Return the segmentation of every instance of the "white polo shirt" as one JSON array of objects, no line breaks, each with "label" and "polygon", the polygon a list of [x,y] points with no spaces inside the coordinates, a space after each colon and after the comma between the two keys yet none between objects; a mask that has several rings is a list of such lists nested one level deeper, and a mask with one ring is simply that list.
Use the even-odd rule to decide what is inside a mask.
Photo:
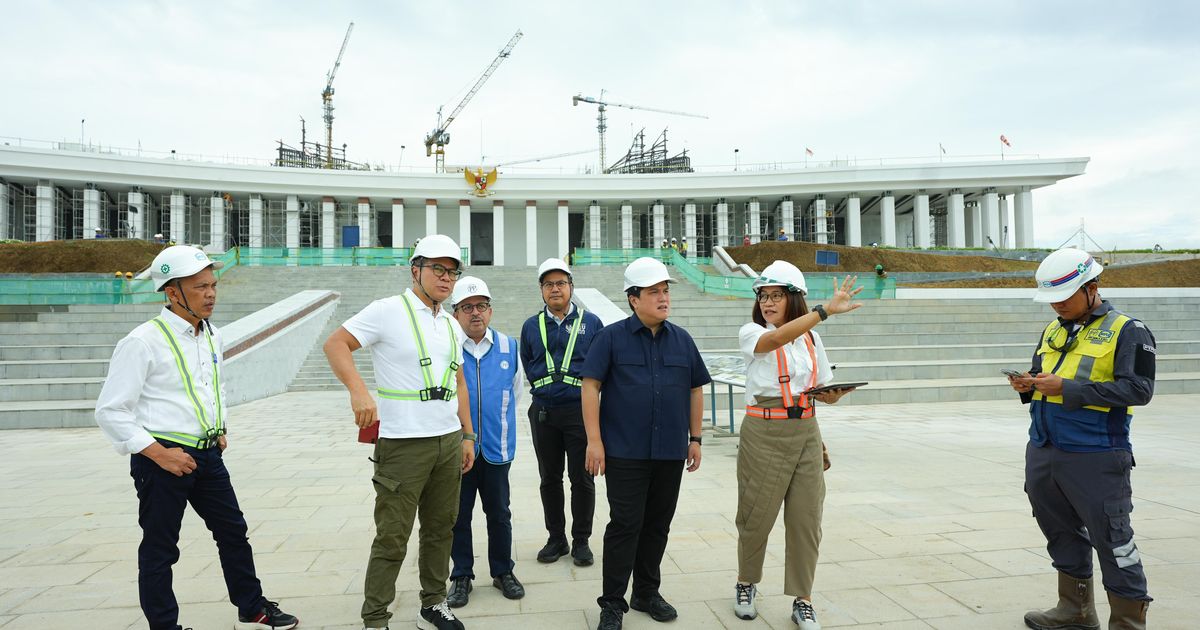
[{"label": "white polo shirt", "polygon": [[[759,399],[778,398],[782,395],[775,352],[757,353],[754,350],[761,336],[777,327],[768,323],[766,327],[750,321],[739,330],[739,345],[746,364],[745,391],[746,406],[755,405]],[[814,367],[805,342],[802,337],[783,346],[787,359],[791,393],[796,396],[807,389]],[[817,386],[832,383],[833,373],[820,336],[816,331],[812,331],[817,362]]]},{"label": "white polo shirt", "polygon": [[[120,455],[138,453],[155,441],[149,431],[199,436],[203,433],[170,349],[159,328],[149,321],[138,326],[116,345],[96,407],[95,415],[97,423]],[[215,426],[216,410],[216,394],[213,382],[213,356],[205,331],[197,335],[191,324],[165,307],[161,315],[173,332],[192,378],[195,391],[205,409],[210,426]],[[213,327],[212,332],[219,376],[223,353],[223,342],[220,331]],[[224,383],[221,383],[222,416],[225,416]]]},{"label": "white polo shirt", "polygon": [[[377,387],[390,390],[413,391],[427,388],[419,361],[419,352],[402,299],[408,301],[412,308],[431,362],[430,369],[434,386],[441,385],[450,360],[451,340],[447,323],[452,327],[457,343],[458,351],[455,361],[461,363],[466,334],[447,308],[439,308],[437,315],[416,296],[410,288],[402,295],[376,300],[341,325],[364,347],[371,351]],[[456,397],[449,400],[398,400],[378,397],[378,408],[380,421],[379,436],[385,438],[412,438],[438,436],[461,430],[462,426],[457,416],[458,404]],[[452,378],[450,389],[457,389],[457,373]]]}]

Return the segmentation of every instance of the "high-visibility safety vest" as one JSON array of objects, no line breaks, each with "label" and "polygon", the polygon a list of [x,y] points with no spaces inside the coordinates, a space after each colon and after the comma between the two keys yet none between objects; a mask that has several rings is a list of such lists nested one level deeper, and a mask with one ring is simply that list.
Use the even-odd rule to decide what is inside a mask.
[{"label": "high-visibility safety vest", "polygon": [[218,365],[218,358],[209,329],[205,325],[205,335],[212,355],[213,377],[212,383],[214,391],[216,414],[214,422],[210,424],[208,415],[203,402],[195,390],[195,382],[179,345],[179,341],[165,320],[161,316],[150,320],[162,334],[173,357],[187,397],[193,407],[202,435],[196,435],[168,432],[149,432],[152,437],[199,449],[206,449],[216,445],[218,437],[225,434],[225,430],[220,392],[220,383]]},{"label": "high-visibility safety vest", "polygon": [[[815,411],[807,394],[802,393],[796,396],[791,393],[789,368],[786,350],[782,346],[774,352],[777,363],[778,376],[784,408],[771,408],[756,406],[746,406],[746,412],[748,416],[766,419],[813,418]],[[815,347],[811,334],[807,333],[802,336],[811,360],[812,369],[806,390],[814,388],[817,383],[818,368]]]},{"label": "high-visibility safety vest", "polygon": [[481,358],[466,356],[463,364],[464,376],[468,388],[473,426],[477,435],[476,449],[488,463],[501,464],[510,462],[513,458],[516,446],[516,394],[514,384],[519,362],[519,351],[516,341],[493,329],[493,343],[488,352]]},{"label": "high-visibility safety vest", "polygon": [[567,346],[564,353],[563,363],[560,368],[555,366],[555,362],[549,351],[548,346],[545,311],[540,312],[538,318],[539,331],[545,354],[545,358],[548,375],[531,383],[532,389],[537,389],[555,382],[562,382],[575,387],[581,387],[582,381],[576,377],[571,377],[568,373],[578,335],[583,321],[584,309],[580,308],[572,325]]},{"label": "high-visibility safety vest", "polygon": [[449,401],[455,397],[456,391],[453,386],[457,383],[456,376],[459,365],[460,351],[453,326],[447,317],[446,324],[449,333],[450,345],[449,361],[440,385],[435,385],[431,367],[432,362],[425,344],[412,306],[404,296],[400,296],[400,301],[404,305],[418,351],[418,361],[421,368],[425,388],[420,390],[397,390],[378,388],[377,393],[382,398],[397,400],[428,401]]},{"label": "high-visibility safety vest", "polygon": [[[1115,310],[1111,311],[1087,324],[1072,335],[1057,321],[1050,323],[1044,330],[1037,352],[1041,357],[1043,373],[1052,373],[1066,380],[1087,383],[1113,382],[1117,343],[1123,327],[1131,318]],[[1128,437],[1131,418],[1127,408],[1087,405],[1077,409],[1064,409],[1062,395],[1048,396],[1035,390],[1032,397],[1030,440],[1040,447],[1048,440],[1065,450],[1080,451],[1104,450],[1129,447]]]}]

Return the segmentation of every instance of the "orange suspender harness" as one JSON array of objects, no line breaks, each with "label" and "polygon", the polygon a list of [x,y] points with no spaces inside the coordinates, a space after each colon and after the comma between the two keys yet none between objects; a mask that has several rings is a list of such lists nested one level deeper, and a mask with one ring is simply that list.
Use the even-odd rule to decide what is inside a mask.
[{"label": "orange suspender harness", "polygon": [[[780,347],[775,352],[777,363],[783,408],[770,408],[754,406],[746,406],[746,412],[748,416],[767,419],[813,418],[815,410],[811,404],[807,395],[802,393],[793,398],[790,388],[790,377],[787,356],[784,348]],[[818,369],[814,343],[808,333],[803,336],[811,360],[812,368],[807,390],[816,386]]]}]

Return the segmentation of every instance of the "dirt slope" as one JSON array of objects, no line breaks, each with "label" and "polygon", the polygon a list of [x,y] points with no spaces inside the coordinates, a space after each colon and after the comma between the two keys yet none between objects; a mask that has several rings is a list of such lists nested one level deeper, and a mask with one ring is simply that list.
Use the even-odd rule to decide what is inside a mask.
[{"label": "dirt slope", "polygon": [[[966,256],[927,254],[868,247],[851,247],[835,245],[820,245],[804,242],[779,242],[773,241],[747,246],[725,248],[737,263],[747,263],[758,272],[775,260],[785,260],[791,262],[803,271],[826,271],[873,272],[876,264],[883,264],[888,272],[972,272],[1032,271],[1037,269],[1037,262],[1009,260],[984,256]],[[818,249],[838,251],[841,265],[834,267],[818,268],[815,263],[815,253]]]},{"label": "dirt slope", "polygon": [[[1200,287],[1200,260],[1171,261],[1124,267],[1111,267],[1105,270],[1100,279],[1100,287]],[[1033,279],[1015,278],[991,278],[985,279],[904,285],[923,288],[957,287],[1012,288],[1034,288]]]},{"label": "dirt slope", "polygon": [[155,255],[166,246],[142,240],[101,239],[97,240],[74,240],[31,243],[0,243],[0,273],[54,273],[93,272],[97,273],[138,272],[149,266]]}]

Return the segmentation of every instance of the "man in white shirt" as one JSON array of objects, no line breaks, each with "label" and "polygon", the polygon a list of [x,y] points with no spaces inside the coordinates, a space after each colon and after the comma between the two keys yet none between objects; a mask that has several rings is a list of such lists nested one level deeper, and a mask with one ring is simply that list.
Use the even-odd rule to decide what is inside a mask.
[{"label": "man in white shirt", "polygon": [[525,594],[524,587],[513,573],[512,538],[509,473],[516,446],[516,409],[519,405],[523,379],[516,340],[489,327],[493,312],[490,291],[482,279],[466,276],[458,281],[453,296],[455,317],[465,330],[464,351],[464,374],[469,394],[472,422],[478,436],[475,465],[462,477],[458,520],[455,525],[452,549],[451,584],[447,600],[450,607],[459,607],[467,605],[475,576],[472,531],[472,521],[476,493],[480,498],[487,522],[488,566],[493,585],[508,599],[522,599]]},{"label": "man in white shirt", "polygon": [[298,619],[281,611],[276,603],[266,600],[255,572],[247,526],[221,455],[227,445],[220,363],[224,348],[220,332],[207,321],[215,309],[217,280],[213,271],[224,264],[212,261],[200,249],[174,245],[161,251],[150,267],[155,289],[166,293],[168,304],[158,317],[137,327],[117,344],[96,408],[96,422],[120,454],[131,456],[131,472],[139,501],[139,523],[144,533],[138,552],[139,600],[151,630],[178,630],[179,607],[172,588],[172,566],[179,558],[178,540],[184,511],[189,502],[214,535],[230,600],[240,612],[235,627],[241,630],[291,629],[298,625]]},{"label": "man in white shirt", "polygon": [[[464,627],[445,604],[452,532],[458,514],[460,476],[471,469],[476,451],[466,384],[460,366],[465,331],[443,306],[462,272],[460,247],[451,238],[436,234],[421,238],[410,261],[412,288],[398,296],[377,300],[347,321],[330,336],[323,347],[333,372],[348,388],[356,424],[362,429],[379,423],[374,455],[375,521],[376,533],[366,571],[362,617],[365,628],[386,628],[414,519],[420,514],[419,566],[421,607],[416,621],[419,628],[458,630]],[[371,348],[379,405],[355,368],[351,352],[363,347]]]}]

